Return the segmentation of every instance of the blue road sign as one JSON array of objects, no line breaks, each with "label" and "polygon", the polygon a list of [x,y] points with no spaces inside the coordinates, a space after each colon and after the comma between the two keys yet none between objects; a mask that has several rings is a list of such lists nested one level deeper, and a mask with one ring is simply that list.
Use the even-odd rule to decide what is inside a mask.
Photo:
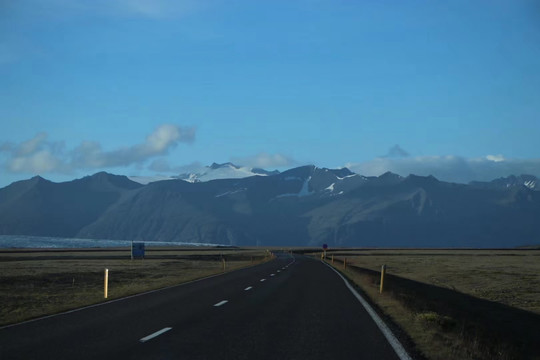
[{"label": "blue road sign", "polygon": [[145,254],[145,243],[143,242],[132,242],[132,258],[144,258]]}]

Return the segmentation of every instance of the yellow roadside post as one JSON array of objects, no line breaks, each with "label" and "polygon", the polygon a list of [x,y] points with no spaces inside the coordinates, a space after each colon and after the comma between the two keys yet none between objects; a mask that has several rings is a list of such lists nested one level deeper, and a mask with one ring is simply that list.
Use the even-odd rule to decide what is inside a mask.
[{"label": "yellow roadside post", "polygon": [[345,270],[347,266],[347,258],[344,258],[343,267]]},{"label": "yellow roadside post", "polygon": [[108,298],[108,269],[105,269],[104,286],[104,298]]},{"label": "yellow roadside post", "polygon": [[331,257],[332,265],[334,264],[334,257],[333,253]]},{"label": "yellow roadside post", "polygon": [[386,265],[382,265],[381,271],[380,288],[380,293],[382,294],[384,287],[384,279],[386,271]]}]

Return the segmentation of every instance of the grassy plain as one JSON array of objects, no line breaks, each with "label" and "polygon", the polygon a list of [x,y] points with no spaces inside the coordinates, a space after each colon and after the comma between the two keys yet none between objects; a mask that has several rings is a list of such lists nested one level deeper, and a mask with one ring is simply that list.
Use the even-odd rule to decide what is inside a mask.
[{"label": "grassy plain", "polygon": [[[361,288],[369,298],[407,334],[415,345],[420,354],[432,360],[469,359],[539,359],[538,346],[530,343],[540,333],[540,250],[406,250],[369,250],[328,252],[327,262],[334,256],[334,265]],[[383,293],[379,295],[380,271],[383,264],[387,266],[387,277]],[[343,261],[347,257],[347,268],[343,270]]]},{"label": "grassy plain", "polygon": [[369,250],[349,253],[338,257],[348,257],[349,264],[379,272],[384,263],[387,267],[387,273],[433,285],[447,288],[488,300],[499,302],[503,304],[540,314],[540,250]]},{"label": "grassy plain", "polygon": [[265,261],[268,255],[266,251],[259,249],[227,249],[149,248],[146,252],[146,258],[131,260],[129,249],[47,250],[34,251],[28,250],[5,250],[0,252],[0,301],[3,305],[0,309],[0,326],[60,312],[105,301],[104,296],[104,269],[109,269],[109,300],[182,283],[223,272],[223,259],[225,259],[225,272]]}]

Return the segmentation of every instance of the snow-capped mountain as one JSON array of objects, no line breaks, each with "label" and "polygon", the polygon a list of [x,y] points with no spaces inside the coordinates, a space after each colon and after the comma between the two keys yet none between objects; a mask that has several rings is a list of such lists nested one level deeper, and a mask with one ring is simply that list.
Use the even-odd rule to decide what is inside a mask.
[{"label": "snow-capped mountain", "polygon": [[503,190],[507,189],[525,187],[534,190],[540,191],[540,181],[536,176],[523,174],[519,176],[513,175],[503,178],[496,179],[490,182],[486,182],[472,181],[469,185],[479,188],[490,189],[498,189]]},{"label": "snow-capped mountain", "polygon": [[228,162],[221,164],[213,163],[212,165],[199,167],[188,172],[175,176],[130,176],[129,179],[138,183],[145,185],[149,183],[166,180],[183,180],[191,183],[202,182],[221,179],[238,179],[253,176],[266,176],[279,174],[278,170],[268,171],[263,169],[238,166],[232,163]]},{"label": "snow-capped mountain", "polygon": [[[404,177],[391,173],[375,177],[364,177],[345,168],[335,169],[320,168],[312,165],[294,168],[272,176],[230,177],[257,173],[229,164],[214,164],[191,177],[192,181],[199,176],[203,181],[193,182],[179,180],[159,181],[141,185],[123,176],[101,173],[64,183],[54,183],[39,177],[14,183],[0,190],[0,234],[9,234],[105,239],[131,239],[149,241],[176,241],[233,245],[310,246],[326,243],[332,246],[399,247],[508,247],[539,243],[540,235],[540,192],[532,189],[538,183],[536,178],[517,176],[474,185],[447,183],[430,176],[411,175]],[[223,175],[229,178],[209,181]]]},{"label": "snow-capped mountain", "polygon": [[263,169],[238,166],[230,162],[220,164],[214,163],[210,166],[206,166],[188,173],[184,173],[174,177],[174,178],[193,183],[196,182],[203,182],[220,179],[235,179],[244,178],[252,176],[266,176],[278,174],[280,171],[267,171]]}]

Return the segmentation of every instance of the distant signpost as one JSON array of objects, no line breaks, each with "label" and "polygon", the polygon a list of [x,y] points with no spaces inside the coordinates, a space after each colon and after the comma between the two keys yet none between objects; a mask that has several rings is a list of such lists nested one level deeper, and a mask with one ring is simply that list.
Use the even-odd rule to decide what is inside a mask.
[{"label": "distant signpost", "polygon": [[143,242],[132,242],[131,251],[131,258],[133,259],[137,258],[144,259],[145,255],[145,243]]},{"label": "distant signpost", "polygon": [[322,246],[324,250],[327,250],[328,246],[327,244],[323,244]]}]

